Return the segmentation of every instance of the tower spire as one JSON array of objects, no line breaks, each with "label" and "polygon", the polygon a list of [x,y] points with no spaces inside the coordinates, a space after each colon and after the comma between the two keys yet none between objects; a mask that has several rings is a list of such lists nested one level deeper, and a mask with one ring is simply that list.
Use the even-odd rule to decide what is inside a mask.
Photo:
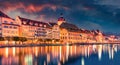
[{"label": "tower spire", "polygon": [[60,13],[60,17],[63,17],[63,13]]},{"label": "tower spire", "polygon": [[60,17],[58,19],[58,25],[61,25],[64,21],[65,23],[65,18],[63,17],[63,13],[60,13]]}]

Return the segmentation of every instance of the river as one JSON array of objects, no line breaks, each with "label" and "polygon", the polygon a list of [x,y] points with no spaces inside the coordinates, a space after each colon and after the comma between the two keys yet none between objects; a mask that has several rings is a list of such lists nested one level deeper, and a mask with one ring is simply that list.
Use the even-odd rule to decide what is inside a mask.
[{"label": "river", "polygon": [[70,45],[60,46],[41,46],[25,47],[10,47],[0,48],[0,65],[120,65],[120,46],[119,44],[115,44],[109,45],[111,44],[107,44],[103,45],[76,45],[68,46]]}]

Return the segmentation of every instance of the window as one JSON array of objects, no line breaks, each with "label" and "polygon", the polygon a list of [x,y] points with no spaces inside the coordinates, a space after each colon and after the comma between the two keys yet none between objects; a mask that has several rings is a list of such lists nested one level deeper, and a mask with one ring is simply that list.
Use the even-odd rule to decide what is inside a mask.
[{"label": "window", "polygon": [[42,26],[42,24],[39,24],[39,26]]},{"label": "window", "polygon": [[13,22],[10,22],[10,24],[13,24]]},{"label": "window", "polygon": [[7,21],[4,21],[4,23],[7,23]]},{"label": "window", "polygon": [[35,23],[35,26],[38,26],[38,23]]},{"label": "window", "polygon": [[46,27],[46,25],[43,26]]},{"label": "window", "polygon": [[8,26],[4,26],[4,28],[8,28]]},{"label": "window", "polygon": [[9,28],[12,28],[12,26],[9,26]]},{"label": "window", "polygon": [[25,20],[24,22],[23,20],[23,24],[26,24]]},{"label": "window", "polygon": [[17,27],[14,27],[14,29],[17,29]]}]

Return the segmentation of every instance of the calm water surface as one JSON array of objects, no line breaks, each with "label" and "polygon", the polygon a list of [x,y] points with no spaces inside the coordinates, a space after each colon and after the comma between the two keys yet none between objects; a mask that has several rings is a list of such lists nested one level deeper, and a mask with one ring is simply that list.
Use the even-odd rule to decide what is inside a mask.
[{"label": "calm water surface", "polygon": [[6,48],[8,47],[4,48],[0,48],[0,65],[120,65],[120,45],[79,45],[77,46],[47,46],[31,47],[16,47]]}]

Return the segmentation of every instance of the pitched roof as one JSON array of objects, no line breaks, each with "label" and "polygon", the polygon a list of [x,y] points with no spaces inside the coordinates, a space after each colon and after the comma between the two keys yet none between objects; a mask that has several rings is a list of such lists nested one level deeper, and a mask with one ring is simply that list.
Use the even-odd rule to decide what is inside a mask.
[{"label": "pitched roof", "polygon": [[64,28],[67,29],[67,30],[72,32],[77,31],[78,33],[79,29],[76,25],[69,23],[63,22],[60,26],[60,28]]},{"label": "pitched roof", "polygon": [[10,18],[10,17],[1,11],[0,12],[0,17]]},{"label": "pitched roof", "polygon": [[61,17],[57,19],[59,20],[57,21],[65,21],[65,18]]},{"label": "pitched roof", "polygon": [[[39,26],[41,23],[43,28],[43,24],[44,26],[45,24],[48,29],[50,26],[49,24],[44,22],[33,20],[25,18],[23,18],[19,16],[18,16],[20,20],[21,20],[23,25],[30,25],[31,21],[33,25],[30,26],[36,26],[40,27],[42,26]],[[25,24],[23,24],[23,21],[27,23]],[[37,23],[38,25],[34,25]]]},{"label": "pitched roof", "polygon": [[52,26],[57,25],[57,23],[51,22],[48,23]]}]

